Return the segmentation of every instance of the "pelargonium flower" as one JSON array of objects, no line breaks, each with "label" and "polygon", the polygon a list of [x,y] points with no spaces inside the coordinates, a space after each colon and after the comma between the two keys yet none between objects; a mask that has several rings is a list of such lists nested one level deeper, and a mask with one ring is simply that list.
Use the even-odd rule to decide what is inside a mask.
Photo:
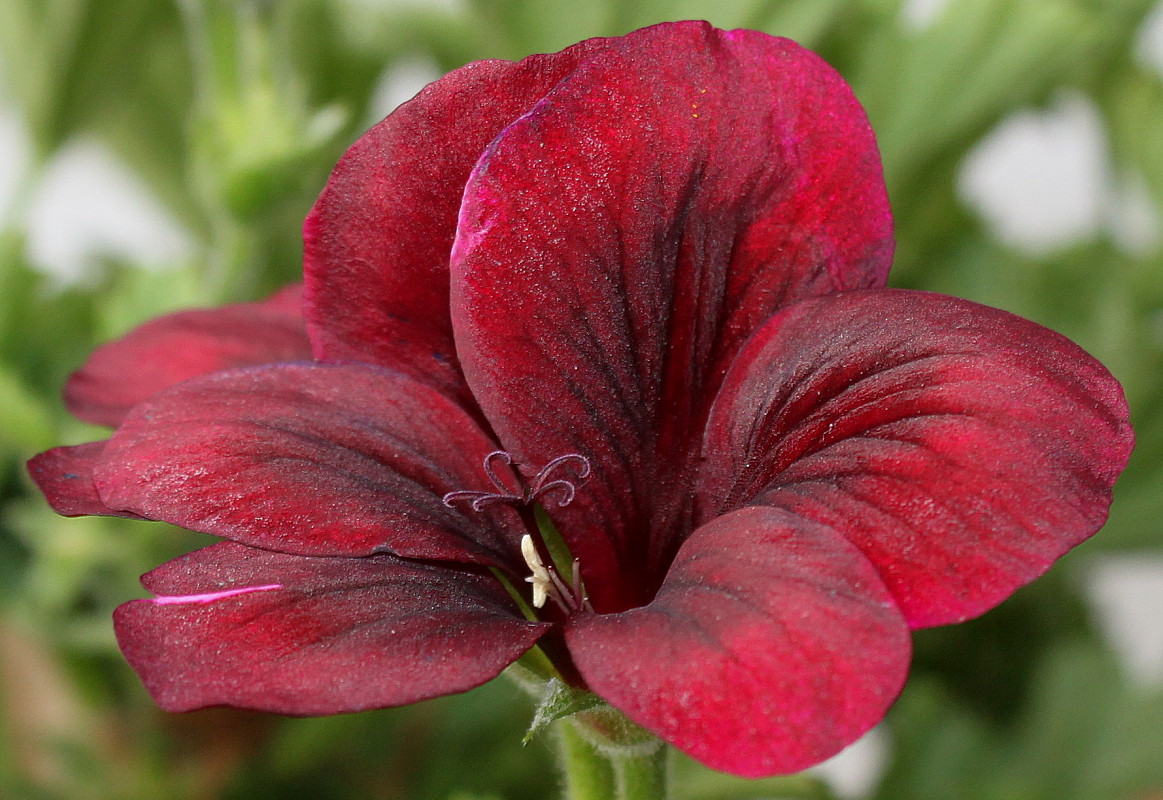
[{"label": "pelargonium flower", "polygon": [[[883,288],[892,252],[891,223],[875,144],[862,110],[840,77],[811,52],[764,34],[676,22],[521,60],[473,63],[434,83],[366,134],[342,158],[305,224],[304,316],[314,360],[306,359],[297,316],[281,307],[237,306],[253,346],[243,354],[215,345],[219,333],[174,333],[165,347],[176,356],[210,353],[167,388],[121,384],[157,361],[157,331],[142,329],[92,360],[71,392],[76,412],[119,427],[108,441],[49,451],[32,461],[31,471],[57,510],[159,519],[229,540],[167,563],[142,578],[153,598],[126,603],[114,616],[120,646],[157,701],[171,711],[223,704],[293,714],[328,714],[408,703],[481,685],[537,644],[567,682],[592,691],[646,729],[712,767],[750,777],[798,770],[830,756],[878,721],[903,685],[910,653],[910,629],[960,621],[987,611],[1099,528],[1132,443],[1122,391],[1105,369],[1073,343],[1024,319],[950,297]],[[554,532],[570,553],[553,561]],[[268,337],[258,314],[280,318]]]}]

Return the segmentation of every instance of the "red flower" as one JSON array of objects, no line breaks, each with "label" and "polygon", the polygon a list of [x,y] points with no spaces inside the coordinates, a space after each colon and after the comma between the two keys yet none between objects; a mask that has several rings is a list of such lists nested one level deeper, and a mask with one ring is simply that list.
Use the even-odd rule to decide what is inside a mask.
[{"label": "red flower", "polygon": [[[155,598],[125,604],[114,619],[122,649],[160,704],[175,711],[222,703],[294,714],[335,713],[411,702],[484,683],[539,640],[565,676],[711,767],[751,776],[798,770],[833,754],[876,722],[902,687],[909,657],[909,628],[961,621],[995,605],[1100,527],[1132,442],[1120,387],[1098,363],[1062,337],[1014,316],[948,297],[882,288],[891,256],[891,224],[874,143],[863,114],[843,81],[816,57],[783,39],[678,22],[524,61],[474,63],[436,82],[363,137],[342,159],[306,223],[305,316],[316,362],[231,368],[158,391],[133,382],[160,330],[143,329],[91,360],[71,386],[75,409],[120,427],[108,442],[49,451],[31,469],[51,502],[65,513],[119,513],[160,520],[231,539],[164,565],[143,578]],[[541,505],[581,568],[576,576],[553,569],[535,517]],[[302,356],[293,345],[267,356],[258,326],[251,362]],[[525,618],[497,575],[526,596],[537,618]],[[200,347],[184,332],[171,337],[175,357]]]}]

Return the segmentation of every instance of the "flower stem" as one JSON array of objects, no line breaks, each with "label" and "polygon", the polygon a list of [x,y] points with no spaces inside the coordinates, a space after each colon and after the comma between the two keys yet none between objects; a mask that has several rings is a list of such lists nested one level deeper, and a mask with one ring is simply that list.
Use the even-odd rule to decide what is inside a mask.
[{"label": "flower stem", "polygon": [[668,752],[664,745],[642,748],[627,748],[621,752],[604,753],[604,748],[595,747],[571,720],[563,720],[557,726],[565,777],[565,800],[666,800]]},{"label": "flower stem", "polygon": [[624,755],[615,757],[614,762],[618,800],[664,800],[667,796],[667,772],[668,750],[664,744],[658,747],[652,752],[631,756]]},{"label": "flower stem", "polygon": [[564,800],[609,800],[614,797],[614,774],[612,766],[607,758],[601,754],[577,732],[573,725],[559,723],[557,727],[562,765],[564,770],[565,786]]}]

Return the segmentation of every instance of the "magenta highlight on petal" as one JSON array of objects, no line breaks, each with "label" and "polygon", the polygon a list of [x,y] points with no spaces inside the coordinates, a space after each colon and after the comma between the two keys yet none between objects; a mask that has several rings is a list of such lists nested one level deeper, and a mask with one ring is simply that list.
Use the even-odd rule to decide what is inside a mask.
[{"label": "magenta highlight on petal", "polygon": [[271,591],[283,588],[282,584],[269,584],[259,586],[243,587],[215,592],[188,595],[160,596],[147,599],[153,604],[162,605],[205,604],[228,598],[259,592]]}]

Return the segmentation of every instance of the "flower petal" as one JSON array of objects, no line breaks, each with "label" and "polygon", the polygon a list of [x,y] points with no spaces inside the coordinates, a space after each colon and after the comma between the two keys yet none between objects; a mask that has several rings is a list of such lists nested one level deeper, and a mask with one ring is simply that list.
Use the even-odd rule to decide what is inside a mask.
[{"label": "flower petal", "polygon": [[106,441],[99,441],[79,445],[58,447],[39,454],[30,460],[27,466],[29,474],[54,511],[64,516],[71,517],[87,515],[116,516],[141,518],[131,512],[111,509],[100,499],[93,481],[93,471],[100,462]]},{"label": "flower petal", "polygon": [[136,407],[108,443],[96,472],[96,484],[105,505],[277,551],[307,555],[366,555],[383,551],[418,558],[520,565],[519,532],[508,533],[504,524],[520,525],[514,511],[497,506],[478,512],[447,508],[442,502],[443,493],[483,483],[483,457],[496,447],[461,408],[435,390],[398,373],[360,365],[283,364],[218,373],[179,384]]},{"label": "flower petal", "polygon": [[[722,32],[701,23],[678,23],[639,30],[586,62],[494,141],[468,183],[453,255],[452,308],[458,350],[467,379],[501,441],[525,463],[540,464],[571,451],[590,458],[595,475],[558,525],[589,575],[651,571],[658,580],[677,543],[705,414],[730,357],[756,326],[784,304],[815,293],[882,284],[892,255],[891,224],[874,139],[861,109],[842,79],[818,57],[788,41],[748,31]],[[626,607],[644,599],[598,597],[599,604]],[[602,577],[589,585],[631,585],[631,580]],[[648,553],[645,529],[662,536]]]},{"label": "flower petal", "polygon": [[683,545],[657,596],[646,606],[614,615],[589,615],[573,618],[564,632],[576,665],[591,689],[636,722],[712,768],[750,777],[793,772],[822,761],[856,739],[882,717],[904,683],[910,654],[908,628],[872,565],[837,532],[773,508],[741,509],[697,529]]},{"label": "flower petal", "polygon": [[748,502],[780,506],[841,531],[875,563],[914,627],[943,624],[979,615],[1046,570],[1053,560],[1095,532],[1106,519],[1112,485],[1130,455],[1132,436],[1120,386],[1098,362],[1060,335],[1007,313],[949,297],[918,292],[887,290],[845,293],[801,303],[772,319],[741,353],[726,380],[708,425],[700,501],[705,518]]},{"label": "flower petal", "polygon": [[365,134],[341,158],[304,225],[306,313],[317,358],[329,361],[360,361],[390,367],[435,385],[460,391],[464,384],[458,369],[449,316],[448,265],[464,184],[482,151],[503,128],[526,111],[590,52],[603,46],[603,40],[591,40],[552,55],[531,56],[519,62],[485,61],[467,65],[430,85]]},{"label": "flower petal", "polygon": [[295,557],[223,542],[160,566],[142,579],[149,590],[162,596],[129,602],[115,611],[115,628],[121,649],[156,701],[167,710],[182,711],[213,705],[227,705],[296,715],[329,714],[400,705],[472,688],[491,679],[533,644],[548,626],[523,619],[499,583],[490,576],[402,561],[386,555],[363,559]]},{"label": "flower petal", "polygon": [[180,311],[148,321],[120,338],[98,348],[64,386],[65,403],[75,416],[93,423],[112,427],[119,424],[129,409],[157,391],[191,377],[228,368],[286,361],[310,360],[311,352],[301,313],[301,285],[286,288],[263,302],[230,305],[219,308]]}]

